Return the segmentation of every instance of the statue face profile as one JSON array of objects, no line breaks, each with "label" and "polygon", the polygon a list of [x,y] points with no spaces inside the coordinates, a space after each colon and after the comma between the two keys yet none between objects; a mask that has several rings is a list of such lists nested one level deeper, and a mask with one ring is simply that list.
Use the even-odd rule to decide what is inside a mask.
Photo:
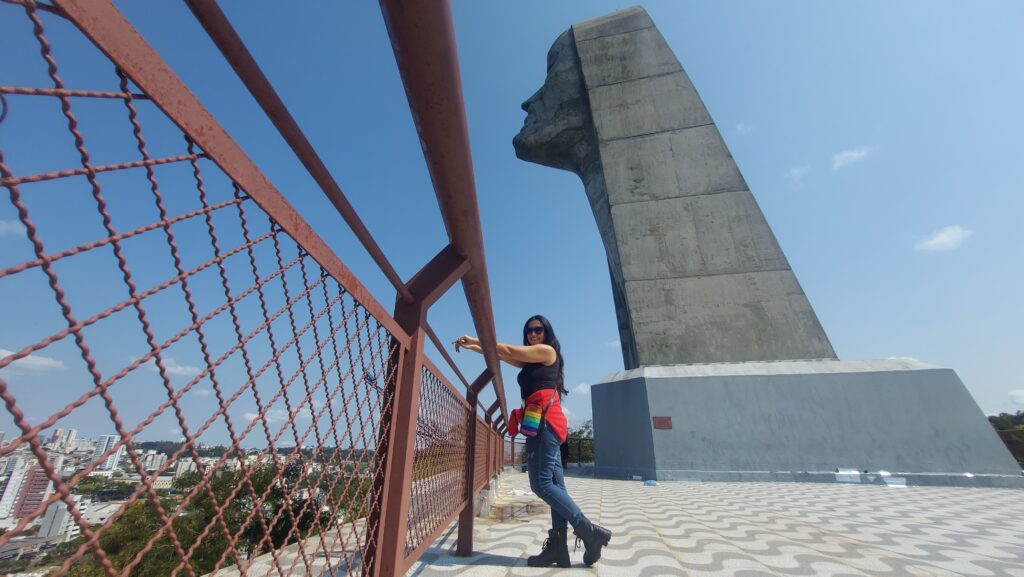
[{"label": "statue face profile", "polygon": [[537,92],[522,104],[522,109],[528,113],[523,127],[512,141],[517,157],[526,161],[580,173],[585,158],[590,151],[596,150],[594,134],[586,91],[573,36],[570,29],[559,36],[548,52],[548,68],[545,83]]}]

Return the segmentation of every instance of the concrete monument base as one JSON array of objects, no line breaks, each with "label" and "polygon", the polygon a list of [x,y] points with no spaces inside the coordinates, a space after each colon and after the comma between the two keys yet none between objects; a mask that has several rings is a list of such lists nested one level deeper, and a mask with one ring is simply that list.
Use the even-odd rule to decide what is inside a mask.
[{"label": "concrete monument base", "polygon": [[1020,469],[954,371],[907,359],[862,361],[819,360],[647,366],[614,374],[592,388],[596,477],[708,481],[796,481],[895,484],[1024,487]]}]

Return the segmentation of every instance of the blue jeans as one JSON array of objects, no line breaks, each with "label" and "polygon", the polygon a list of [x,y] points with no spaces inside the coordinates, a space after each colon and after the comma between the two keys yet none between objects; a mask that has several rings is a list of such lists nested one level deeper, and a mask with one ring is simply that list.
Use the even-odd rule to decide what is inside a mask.
[{"label": "blue jeans", "polygon": [[567,523],[576,526],[583,517],[582,512],[568,494],[565,487],[560,452],[561,441],[550,426],[545,426],[542,432],[534,437],[527,437],[525,444],[525,461],[527,465],[531,490],[551,507],[552,529],[558,530],[567,529]]}]

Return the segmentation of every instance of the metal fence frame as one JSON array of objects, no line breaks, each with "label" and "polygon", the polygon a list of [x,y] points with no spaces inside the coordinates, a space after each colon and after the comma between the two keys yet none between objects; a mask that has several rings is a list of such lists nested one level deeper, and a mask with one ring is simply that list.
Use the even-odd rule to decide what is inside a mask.
[{"label": "metal fence frame", "polygon": [[[216,164],[236,185],[236,203],[252,200],[271,218],[271,236],[292,239],[299,248],[299,264],[310,258],[357,303],[392,340],[384,353],[387,365],[376,448],[377,468],[372,480],[372,501],[359,571],[364,575],[391,576],[403,574],[456,517],[459,521],[458,554],[471,554],[474,498],[505,465],[504,436],[507,410],[500,372],[451,13],[448,1],[381,0],[381,5],[450,242],[408,282],[401,281],[214,0],[187,0],[194,14],[396,290],[395,312],[389,314],[286,200],[109,0],[54,0],[52,6],[29,0],[4,0],[23,7],[36,24],[40,45],[47,46],[38,12],[43,11],[68,19],[112,61],[122,79],[122,92],[103,95],[65,88],[51,67],[54,88],[0,87],[0,95],[27,94],[61,98],[77,138],[69,103],[71,98],[108,98],[152,101],[187,136],[189,155],[168,159],[148,159],[105,168],[90,165],[82,144],[83,168],[64,172],[91,177],[104,170],[122,170],[205,158]],[[431,305],[460,279],[482,344],[487,368],[469,384],[446,352],[426,320]],[[89,539],[87,544],[111,577],[130,574],[131,565],[119,573],[106,558],[98,539],[78,514],[69,493],[75,479],[63,483],[44,453],[39,428],[24,421],[5,382],[0,377],[0,392],[23,434],[0,449],[4,455],[26,442],[58,491],[34,513],[61,499]],[[460,480],[443,482],[440,473],[414,479],[417,461],[430,474],[434,462],[452,462],[451,446],[465,445]],[[421,444],[430,419],[449,423],[465,418],[464,438],[445,440],[441,434],[431,446]],[[467,389],[464,397],[423,354],[426,341],[434,343]],[[427,490],[417,494],[416,483],[453,482],[464,489],[457,499],[441,502]],[[0,151],[1,182],[16,200],[19,186],[48,175],[14,175],[7,169]],[[479,404],[479,394],[492,383],[497,400],[484,410]],[[25,349],[0,359],[1,369],[39,349]],[[37,242],[37,260],[21,269],[47,265],[52,259]],[[159,510],[152,484],[156,474],[132,498],[141,500],[145,491]],[[183,571],[192,575],[186,552],[175,542]],[[118,234],[111,232],[95,246],[117,245]],[[68,336],[79,326],[67,307]],[[185,283],[188,275],[181,270],[167,285]],[[229,553],[243,573],[242,559],[232,544]],[[319,349],[304,362],[320,357],[325,387],[327,373]],[[173,536],[170,517],[160,509],[167,533]],[[131,447],[132,436],[129,431],[119,444]],[[210,488],[205,477],[193,494]],[[55,276],[51,280],[59,301],[61,292]],[[153,354],[159,362],[159,346],[151,339]],[[24,224],[35,233],[26,213],[21,211]],[[167,231],[171,221],[165,215],[159,224]],[[280,574],[286,574],[275,553],[274,562]],[[282,281],[287,267],[278,257]],[[303,460],[301,449],[287,459]],[[297,342],[300,331],[292,321],[292,332]],[[72,249],[79,252],[96,248],[91,245]],[[66,562],[57,575],[68,571]]]}]

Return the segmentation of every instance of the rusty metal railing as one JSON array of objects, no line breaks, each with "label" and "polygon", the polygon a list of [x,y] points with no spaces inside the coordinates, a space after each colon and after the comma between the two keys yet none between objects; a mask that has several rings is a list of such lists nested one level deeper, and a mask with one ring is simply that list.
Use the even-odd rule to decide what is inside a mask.
[{"label": "rusty metal railing", "polygon": [[[0,128],[49,127],[32,137],[17,131],[0,150],[0,183],[9,195],[7,226],[18,245],[0,260],[0,295],[28,291],[51,302],[30,315],[37,321],[8,332],[0,356],[0,396],[16,431],[0,443],[0,514],[12,520],[0,547],[16,549],[41,521],[66,515],[81,534],[59,553],[45,554],[56,575],[132,576],[164,567],[167,575],[402,575],[454,520],[459,519],[459,553],[471,551],[473,500],[505,463],[503,440],[505,409],[450,15],[447,3],[381,2],[451,243],[407,282],[401,281],[213,1],[190,0],[189,5],[397,291],[394,313],[388,313],[276,189],[112,4],[105,0],[55,0],[52,6],[28,0],[3,0],[3,19],[23,21],[28,42],[19,58],[35,58],[46,71],[46,86],[11,86],[0,77]],[[489,368],[469,384],[425,321],[429,307],[461,278]],[[102,52],[112,72],[84,87],[65,85],[46,22],[70,23]],[[60,364],[66,393],[40,400],[23,371]],[[112,434],[92,449],[57,432],[97,417],[109,421]],[[109,505],[107,517],[96,524],[83,497],[98,496],[118,482],[128,482],[127,498]],[[170,425],[182,439],[158,465],[143,439]],[[430,339],[466,387],[464,397],[423,354]],[[77,211],[74,218],[54,221],[52,205],[56,199]],[[484,411],[479,394],[493,382],[496,400]],[[64,165],[60,147],[73,148],[74,165]],[[103,118],[104,138],[93,138],[96,116]],[[219,450],[203,445],[209,438],[227,439]],[[61,119],[57,129],[45,114]],[[7,307],[24,299],[4,298]]]},{"label": "rusty metal railing", "polygon": [[521,465],[524,461],[525,447],[525,441],[517,441],[514,439],[508,439],[503,444],[503,464],[507,466]]}]

